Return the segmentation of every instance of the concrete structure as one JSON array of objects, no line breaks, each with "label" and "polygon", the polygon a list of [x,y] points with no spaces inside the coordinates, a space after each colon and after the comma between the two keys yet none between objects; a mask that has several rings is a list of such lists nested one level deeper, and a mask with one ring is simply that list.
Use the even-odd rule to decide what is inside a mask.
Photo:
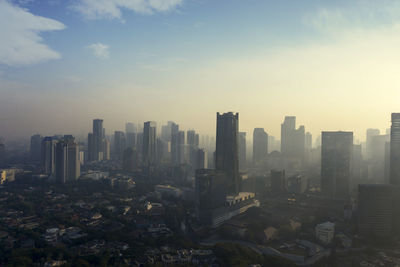
[{"label": "concrete structure", "polygon": [[43,138],[41,135],[37,134],[32,136],[31,135],[30,146],[30,156],[31,160],[36,162],[40,162],[41,158],[41,147]]},{"label": "concrete structure", "polygon": [[319,224],[315,227],[316,238],[322,242],[322,243],[327,244],[331,243],[334,237],[335,229],[335,224],[330,222],[327,222]]},{"label": "concrete structure", "polygon": [[392,121],[390,137],[390,184],[395,185],[400,185],[400,113],[392,113],[391,117]]},{"label": "concrete structure", "polygon": [[156,122],[150,121],[144,123],[143,138],[143,149],[142,153],[143,157],[143,164],[147,166],[155,164],[157,159],[156,140]]},{"label": "concrete structure", "polygon": [[80,170],[79,149],[79,145],[77,144],[72,136],[65,136],[62,140],[57,143],[56,148],[56,180],[60,183],[64,183],[78,179],[80,176]]},{"label": "concrete structure", "polygon": [[126,140],[124,132],[120,131],[115,131],[114,134],[114,158],[120,160],[122,160],[124,149],[125,151],[126,145]]},{"label": "concrete structure", "polygon": [[286,185],[285,170],[271,170],[270,174],[271,182],[271,192],[276,193],[282,193],[286,192]]},{"label": "concrete structure", "polygon": [[244,170],[246,169],[247,165],[247,160],[246,151],[247,153],[246,146],[246,132],[239,132],[239,143],[238,141],[239,147],[239,170],[243,171]]},{"label": "concrete structure", "polygon": [[216,141],[215,166],[217,170],[223,171],[226,173],[227,177],[226,185],[230,194],[235,194],[239,192],[240,183],[239,172],[238,144],[238,136],[239,118],[239,114],[237,113],[228,112],[223,114],[217,113],[217,126]]},{"label": "concrete structure", "polygon": [[296,130],[296,116],[286,116],[284,121],[281,125],[281,152],[285,158],[294,158],[303,159],[305,150],[305,127],[301,126]]},{"label": "concrete structure", "polygon": [[255,165],[261,162],[267,158],[268,154],[268,135],[264,130],[263,128],[255,128],[253,132],[253,161],[254,165]]},{"label": "concrete structure", "polygon": [[57,141],[55,138],[51,137],[45,137],[42,142],[41,149],[41,155],[42,167],[45,174],[50,175],[54,175],[55,173],[55,149]]},{"label": "concrete structure", "polygon": [[351,171],[351,165],[353,149],[353,132],[322,132],[321,168],[321,187],[322,191],[326,196],[336,198],[345,198],[349,196]]}]

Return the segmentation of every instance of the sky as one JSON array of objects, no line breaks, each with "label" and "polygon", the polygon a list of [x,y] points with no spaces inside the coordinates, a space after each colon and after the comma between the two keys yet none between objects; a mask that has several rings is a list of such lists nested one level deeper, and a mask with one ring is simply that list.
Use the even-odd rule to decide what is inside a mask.
[{"label": "sky", "polygon": [[301,0],[114,0],[0,0],[0,136],[11,140],[39,133],[43,135],[62,134],[86,135],[91,129],[93,118],[103,118],[107,133],[124,129],[125,122],[157,121],[159,127],[169,120],[175,121],[184,129],[194,129],[203,134],[215,134],[216,112],[238,111],[240,131],[247,131],[250,137],[254,127],[263,127],[271,135],[280,137],[280,125],[286,115],[296,115],[298,125],[303,125],[315,137],[322,131],[354,131],[357,139],[364,140],[366,128],[379,128],[383,134],[390,125],[390,113],[400,111],[400,2],[385,0]]}]

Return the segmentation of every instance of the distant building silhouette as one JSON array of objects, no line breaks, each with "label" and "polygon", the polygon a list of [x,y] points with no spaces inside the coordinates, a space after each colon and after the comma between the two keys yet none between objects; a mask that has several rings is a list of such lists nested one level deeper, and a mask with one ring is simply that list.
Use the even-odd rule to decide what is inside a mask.
[{"label": "distant building silhouette", "polygon": [[122,160],[124,149],[125,151],[126,145],[126,141],[124,132],[120,131],[115,131],[114,134],[114,154],[116,159]]},{"label": "distant building silhouette", "polygon": [[243,171],[244,170],[247,168],[247,159],[246,152],[247,154],[246,145],[246,132],[239,132],[239,170]]},{"label": "distant building silhouette", "polygon": [[156,122],[150,121],[144,123],[143,136],[143,162],[146,166],[155,164],[157,159],[156,140]]},{"label": "distant building silhouette", "polygon": [[373,152],[373,148],[371,146],[372,138],[375,136],[380,135],[380,130],[378,129],[371,129],[371,128],[366,130],[366,158],[367,160],[371,159]]},{"label": "distant building silhouette", "polygon": [[31,137],[30,144],[30,154],[31,160],[36,162],[40,162],[41,158],[41,147],[43,138],[41,135],[37,134]]},{"label": "distant building silhouette", "polygon": [[80,174],[79,146],[75,141],[73,136],[63,136],[65,137],[56,144],[56,181],[60,183],[65,183],[70,181],[74,181],[79,178]]},{"label": "distant building silhouette", "polygon": [[298,129],[296,129],[296,116],[286,116],[284,121],[281,125],[281,152],[285,158],[296,158],[303,159],[305,150],[305,127],[300,125]]},{"label": "distant building silhouette", "polygon": [[223,171],[227,174],[227,181],[226,185],[228,188],[228,194],[237,194],[239,191],[240,183],[239,170],[238,147],[238,138],[239,116],[238,112],[235,114],[231,112],[222,114],[217,113],[217,122],[216,145],[216,154],[215,158],[216,170]]},{"label": "distant building silhouette", "polygon": [[270,174],[271,184],[271,192],[276,193],[282,193],[286,192],[286,183],[285,170],[271,170]]},{"label": "distant building silhouette", "polygon": [[353,132],[338,132],[322,132],[321,166],[321,188],[323,193],[327,196],[337,198],[345,198],[349,196],[351,171],[351,161],[353,150]]},{"label": "distant building silhouette", "polygon": [[254,128],[253,135],[253,163],[256,164],[261,162],[267,158],[268,154],[268,135],[264,130],[263,128]]},{"label": "distant building silhouette", "polygon": [[55,152],[57,140],[55,138],[51,137],[45,137],[42,142],[41,151],[42,167],[45,174],[50,175],[54,175],[55,173],[55,166],[56,168],[55,161]]},{"label": "distant building silhouette", "polygon": [[105,135],[104,133],[105,131],[103,127],[103,120],[99,119],[95,119],[94,121],[93,119],[93,133],[89,133],[88,136],[88,160],[91,161],[100,161],[104,159],[110,159],[105,157],[104,148]]}]

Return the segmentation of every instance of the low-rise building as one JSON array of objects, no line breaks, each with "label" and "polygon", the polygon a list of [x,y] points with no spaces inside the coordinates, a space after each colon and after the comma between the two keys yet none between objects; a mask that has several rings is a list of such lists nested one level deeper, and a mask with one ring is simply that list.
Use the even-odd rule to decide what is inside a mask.
[{"label": "low-rise building", "polygon": [[319,224],[315,227],[316,237],[316,238],[322,242],[323,243],[327,244],[331,243],[334,237],[335,225],[335,224],[330,222],[326,222],[324,223]]}]

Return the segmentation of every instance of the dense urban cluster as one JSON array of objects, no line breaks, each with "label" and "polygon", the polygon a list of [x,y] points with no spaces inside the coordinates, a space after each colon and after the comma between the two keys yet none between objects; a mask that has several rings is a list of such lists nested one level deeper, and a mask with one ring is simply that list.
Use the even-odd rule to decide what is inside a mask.
[{"label": "dense urban cluster", "polygon": [[116,131],[111,136],[100,119],[93,120],[93,131],[86,136],[59,135],[42,137],[39,133],[32,136],[29,143],[0,141],[0,266],[268,266],[400,266],[400,211],[397,206],[400,190],[400,113],[392,113],[392,126],[383,136],[378,129],[367,129],[366,142],[361,143],[355,140],[352,132],[322,132],[313,143],[312,135],[302,126],[296,127],[296,116],[286,116],[282,124],[280,140],[268,134],[263,128],[254,128],[251,143],[246,132],[239,131],[239,113],[217,113],[216,136],[201,135],[194,130],[183,131],[175,122],[169,122],[158,131],[156,122],[144,122],[143,126],[127,122],[125,131]]}]

